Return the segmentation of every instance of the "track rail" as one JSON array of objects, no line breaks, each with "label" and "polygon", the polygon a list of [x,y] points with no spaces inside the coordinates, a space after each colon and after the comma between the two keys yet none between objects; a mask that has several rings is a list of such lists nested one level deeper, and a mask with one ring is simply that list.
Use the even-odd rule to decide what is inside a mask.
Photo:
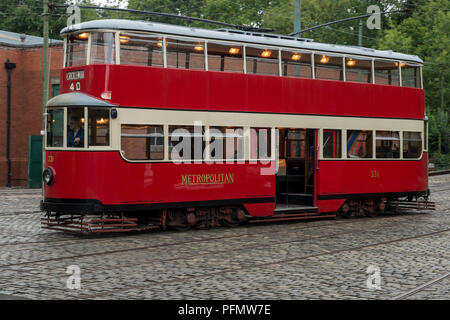
[{"label": "track rail", "polygon": [[449,277],[450,277],[450,273],[447,273],[443,275],[420,286],[417,287],[405,293],[399,295],[393,298],[393,300],[401,300],[412,296],[426,289],[431,286],[444,280]]}]

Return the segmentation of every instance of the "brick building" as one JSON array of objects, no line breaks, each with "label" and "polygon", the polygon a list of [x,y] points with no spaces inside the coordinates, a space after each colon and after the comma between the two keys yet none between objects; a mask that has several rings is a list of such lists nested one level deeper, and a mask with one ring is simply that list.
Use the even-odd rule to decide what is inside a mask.
[{"label": "brick building", "polygon": [[[8,163],[10,163],[11,179],[10,177],[11,186],[26,186],[28,175],[28,145],[29,137],[33,135],[40,135],[42,128],[43,54],[43,38],[4,31],[0,31],[0,155],[0,188],[8,185]],[[49,98],[59,93],[59,73],[63,63],[63,48],[62,41],[50,40],[50,77]],[[7,123],[8,105],[8,90],[10,90],[10,132],[8,137]],[[11,79],[10,88],[8,88],[8,65],[10,70]],[[8,138],[10,142],[9,160],[7,154]]]}]

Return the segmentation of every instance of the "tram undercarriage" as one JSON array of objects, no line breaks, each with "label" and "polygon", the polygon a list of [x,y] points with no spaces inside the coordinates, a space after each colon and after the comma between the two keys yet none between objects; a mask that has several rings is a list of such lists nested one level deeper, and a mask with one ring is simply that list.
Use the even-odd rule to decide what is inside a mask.
[{"label": "tram undercarriage", "polygon": [[342,217],[360,217],[364,216],[373,217],[380,214],[397,213],[414,210],[435,210],[435,203],[430,201],[426,197],[422,199],[415,198],[395,199],[370,199],[345,201],[338,212],[319,213],[316,207],[293,207],[289,210],[277,208],[272,216],[252,217],[245,211],[245,207],[213,207],[185,208],[156,210],[148,212],[113,212],[97,214],[58,212],[47,212],[45,216],[40,219],[42,228],[62,231],[87,235],[101,233],[143,231],[152,229],[186,231],[192,228],[201,229],[213,228],[222,226],[227,227],[235,227],[245,223],[253,223],[331,218]]}]

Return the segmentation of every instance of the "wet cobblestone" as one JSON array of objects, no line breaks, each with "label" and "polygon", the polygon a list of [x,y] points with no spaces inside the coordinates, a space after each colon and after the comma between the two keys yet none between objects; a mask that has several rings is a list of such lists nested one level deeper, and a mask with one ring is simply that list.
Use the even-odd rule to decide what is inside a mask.
[{"label": "wet cobblestone", "polygon": [[[14,189],[0,189],[0,299],[11,297],[38,299],[298,299],[391,299],[420,286],[449,272],[450,232],[450,175],[430,177],[431,199],[436,202],[436,211],[427,213],[415,212],[372,218],[343,219],[244,226],[230,229],[196,230],[185,232],[155,232],[87,237],[41,229],[39,208],[40,190]],[[449,299],[448,277],[407,298],[408,299]],[[81,289],[67,289],[66,284],[69,275],[65,271],[72,264],[81,268]],[[367,289],[368,266],[379,267],[381,279],[380,289]]]}]

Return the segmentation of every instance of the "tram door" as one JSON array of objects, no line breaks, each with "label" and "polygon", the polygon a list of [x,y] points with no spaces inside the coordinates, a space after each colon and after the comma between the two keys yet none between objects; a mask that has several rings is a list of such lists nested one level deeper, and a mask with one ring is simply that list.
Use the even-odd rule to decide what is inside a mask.
[{"label": "tram door", "polygon": [[315,163],[315,146],[316,132],[312,129],[299,129],[279,128],[279,169],[277,175],[277,205],[284,206],[294,205],[314,206],[314,185]]}]

